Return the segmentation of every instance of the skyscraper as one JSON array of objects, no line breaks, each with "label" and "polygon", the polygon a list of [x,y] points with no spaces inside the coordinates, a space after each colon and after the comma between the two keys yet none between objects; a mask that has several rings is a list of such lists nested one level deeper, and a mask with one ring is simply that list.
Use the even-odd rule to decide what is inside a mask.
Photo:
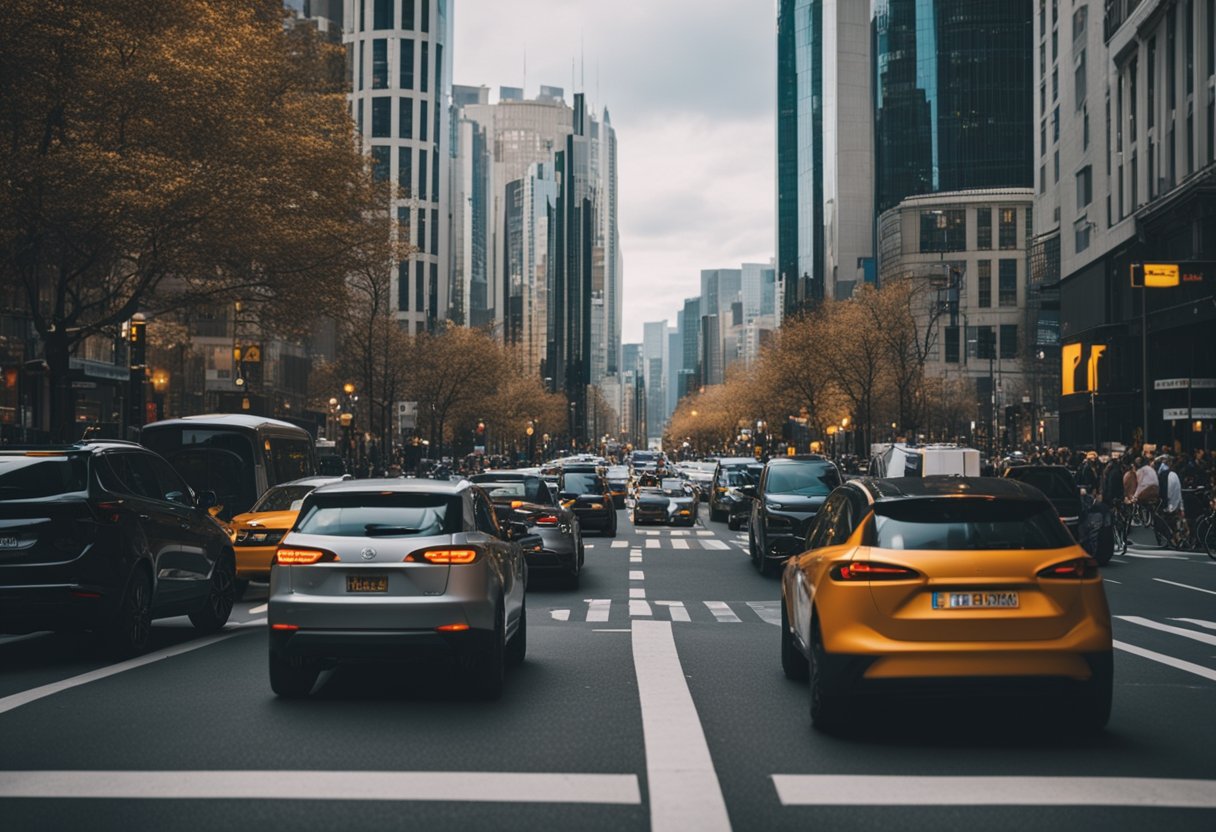
[{"label": "skyscraper", "polygon": [[368,152],[376,180],[396,182],[402,195],[390,205],[416,252],[398,266],[394,289],[400,321],[412,334],[432,328],[448,316],[449,308],[449,129],[452,5],[442,0],[352,0],[344,25],[350,103],[353,117]]}]

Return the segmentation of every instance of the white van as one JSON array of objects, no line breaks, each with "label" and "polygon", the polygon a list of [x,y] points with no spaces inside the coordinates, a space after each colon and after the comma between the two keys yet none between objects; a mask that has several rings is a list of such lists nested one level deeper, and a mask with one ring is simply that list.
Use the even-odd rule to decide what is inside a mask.
[{"label": "white van", "polygon": [[889,478],[910,476],[947,475],[980,476],[980,454],[978,450],[952,444],[917,445],[901,443],[883,445],[872,456],[868,471],[870,477]]}]

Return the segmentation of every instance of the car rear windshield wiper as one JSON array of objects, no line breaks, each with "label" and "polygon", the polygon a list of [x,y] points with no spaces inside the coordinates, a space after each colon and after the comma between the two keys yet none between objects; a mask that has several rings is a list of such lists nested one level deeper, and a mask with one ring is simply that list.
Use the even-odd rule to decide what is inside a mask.
[{"label": "car rear windshield wiper", "polygon": [[422,529],[382,524],[368,524],[364,526],[367,536],[415,535],[420,533]]}]

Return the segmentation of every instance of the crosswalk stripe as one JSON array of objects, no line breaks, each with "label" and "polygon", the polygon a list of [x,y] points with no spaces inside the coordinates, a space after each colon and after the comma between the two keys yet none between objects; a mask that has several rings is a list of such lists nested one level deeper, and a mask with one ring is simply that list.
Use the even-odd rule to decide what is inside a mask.
[{"label": "crosswalk stripe", "polygon": [[707,549],[720,550],[725,550],[729,549],[729,545],[722,541],[714,539],[700,540],[703,547]]},{"label": "crosswalk stripe", "polygon": [[671,536],[676,537],[686,536],[689,534],[688,530],[680,529],[671,529]]},{"label": "crosswalk stripe", "polygon": [[586,619],[587,622],[605,622],[609,620],[611,605],[611,599],[587,599],[588,611]]},{"label": "crosswalk stripe", "polygon": [[626,541],[622,540],[616,540],[611,543],[611,548],[627,548],[630,544]]},{"label": "crosswalk stripe", "polygon": [[697,533],[700,536],[710,536],[710,537],[714,536],[714,532],[709,530],[698,530]]},{"label": "crosswalk stripe", "polygon": [[670,612],[672,622],[690,622],[691,618],[683,602],[677,601],[655,601],[656,605],[668,607]]},{"label": "crosswalk stripe", "polygon": [[629,580],[633,581],[635,580],[639,581],[644,579],[644,572],[641,570],[629,570]]},{"label": "crosswalk stripe", "polygon": [[652,538],[648,538],[645,542],[645,548],[659,548],[660,544],[659,540]]},{"label": "crosswalk stripe", "polygon": [[1173,618],[1169,620],[1192,624],[1207,629],[1216,630],[1216,622],[1189,618]]},{"label": "crosswalk stripe", "polygon": [[1137,616],[1114,616],[1118,619],[1150,628],[1192,639],[1208,645],[1216,646],[1216,636],[1198,632],[1153,621],[1149,619]]},{"label": "crosswalk stripe", "polygon": [[766,623],[780,627],[781,613],[780,606],[782,601],[766,601],[764,602],[747,602],[747,605]]},{"label": "crosswalk stripe", "polygon": [[719,622],[726,623],[741,623],[740,619],[733,611],[727,603],[719,601],[703,601],[704,604]]},{"label": "crosswalk stripe", "polygon": [[676,538],[671,541],[671,545],[673,549],[685,550],[689,549],[689,541],[681,538]]},{"label": "crosswalk stripe", "polygon": [[650,606],[648,602],[644,600],[635,599],[629,601],[630,617],[647,616],[652,616],[653,614]]},{"label": "crosswalk stripe", "polygon": [[568,621],[570,616],[570,609],[561,609],[559,610],[551,610],[550,613],[551,618],[558,621]]},{"label": "crosswalk stripe", "polygon": [[587,549],[592,549],[596,548],[596,544],[592,543],[584,543],[584,548]]},{"label": "crosswalk stripe", "polygon": [[629,589],[629,597],[632,599],[643,599],[646,597],[644,588],[640,587],[634,587]]}]

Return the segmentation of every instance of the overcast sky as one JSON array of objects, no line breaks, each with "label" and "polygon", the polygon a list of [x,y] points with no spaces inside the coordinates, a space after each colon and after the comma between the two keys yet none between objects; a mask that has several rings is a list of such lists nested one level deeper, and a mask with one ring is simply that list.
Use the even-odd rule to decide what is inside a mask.
[{"label": "overcast sky", "polygon": [[488,85],[495,100],[499,86],[523,86],[526,53],[528,98],[543,84],[564,87],[568,104],[574,91],[585,91],[597,113],[607,107],[618,137],[621,245],[624,261],[624,341],[641,341],[643,322],[667,318],[672,326],[684,298],[699,294],[700,269],[734,267],[743,262],[768,262],[774,253],[775,6],[773,0],[455,0],[454,7],[454,84]]}]

